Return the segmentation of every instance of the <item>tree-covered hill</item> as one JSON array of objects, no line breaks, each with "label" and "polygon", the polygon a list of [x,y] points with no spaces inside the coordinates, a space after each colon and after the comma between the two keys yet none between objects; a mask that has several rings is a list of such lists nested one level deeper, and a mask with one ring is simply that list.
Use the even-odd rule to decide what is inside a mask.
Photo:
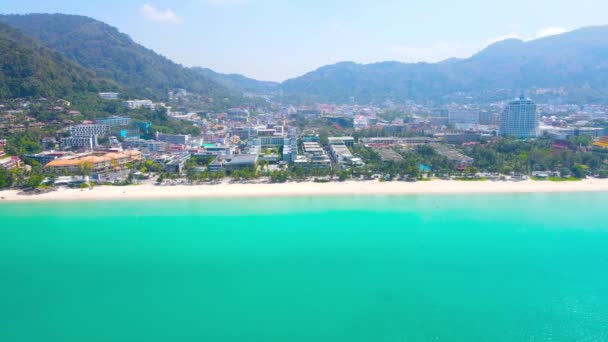
[{"label": "tree-covered hill", "polygon": [[16,28],[36,39],[49,48],[59,52],[69,59],[93,71],[99,76],[114,81],[136,96],[164,99],[169,91],[176,88],[183,88],[190,92],[216,100],[225,98],[238,99],[240,94],[201,74],[177,64],[132,40],[129,36],[104,23],[87,17],[61,14],[30,14],[26,15],[0,15],[0,21]]},{"label": "tree-covered hill", "polygon": [[47,48],[35,40],[28,37],[15,29],[0,23],[0,88],[0,98],[29,97],[73,98],[88,93],[92,93],[104,90],[119,90],[118,86],[109,81],[97,78],[95,74],[70,61],[62,55]]},{"label": "tree-covered hill", "polygon": [[608,25],[585,28],[562,34],[525,42],[513,39],[496,43],[467,59],[452,59],[439,63],[413,63],[385,62],[370,64],[360,64],[345,62],[323,67],[299,77],[284,82],[281,87],[288,96],[305,96],[321,101],[343,102],[352,101],[362,103],[388,100],[443,101],[454,101],[469,96],[489,99],[492,94],[516,93],[522,90],[543,89],[559,89],[564,91],[566,101],[595,102],[608,102]]}]

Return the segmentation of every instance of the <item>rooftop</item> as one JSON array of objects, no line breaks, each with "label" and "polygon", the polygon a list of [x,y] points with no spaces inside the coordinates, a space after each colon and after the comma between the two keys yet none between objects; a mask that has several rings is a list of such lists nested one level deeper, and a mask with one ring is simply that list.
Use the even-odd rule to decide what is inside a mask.
[{"label": "rooftop", "polygon": [[62,167],[79,166],[85,163],[89,163],[94,164],[106,162],[119,159],[123,159],[127,158],[136,159],[140,158],[142,152],[136,151],[126,151],[118,153],[104,153],[102,154],[94,153],[83,155],[79,155],[73,158],[65,159],[57,159],[50,162],[44,167]]}]

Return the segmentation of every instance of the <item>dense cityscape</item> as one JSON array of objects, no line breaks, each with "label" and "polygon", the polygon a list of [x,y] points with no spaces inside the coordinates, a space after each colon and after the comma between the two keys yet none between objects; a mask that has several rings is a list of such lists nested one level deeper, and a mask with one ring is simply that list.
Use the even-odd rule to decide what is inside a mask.
[{"label": "dense cityscape", "polygon": [[[413,104],[398,106],[388,102],[378,106],[317,104],[302,106],[270,101],[264,106],[232,108],[221,112],[199,111],[179,107],[179,103],[191,97],[186,90],[177,89],[168,95],[172,105],[145,100],[122,99],[120,93],[98,93],[101,100],[123,107],[123,115],[84,120],[83,114],[70,108],[70,102],[60,99],[10,99],[0,106],[0,128],[3,135],[0,165],[0,187],[47,188],[57,185],[84,187],[107,184],[127,185],[145,182],[163,185],[226,181],[239,182],[281,182],[303,180],[322,182],[348,180],[413,181],[437,178],[467,180],[518,180],[530,178],[540,180],[573,180],[588,177],[608,177],[606,162],[608,106],[595,106],[538,104],[523,95],[518,99],[485,105],[461,104],[433,107]],[[144,118],[161,118],[167,127],[159,126]]]}]

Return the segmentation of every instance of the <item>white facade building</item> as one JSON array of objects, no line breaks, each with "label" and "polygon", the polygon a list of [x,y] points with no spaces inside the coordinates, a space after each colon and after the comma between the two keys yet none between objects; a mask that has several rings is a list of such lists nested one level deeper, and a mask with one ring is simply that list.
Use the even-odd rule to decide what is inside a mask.
[{"label": "white facade building", "polygon": [[156,108],[156,104],[154,103],[150,100],[127,100],[129,101],[124,101],[123,103],[127,108],[132,109],[139,109],[144,108],[153,110]]},{"label": "white facade building", "polygon": [[537,112],[537,107],[535,103],[529,99],[525,98],[522,93],[519,99],[516,100],[509,103],[500,117],[499,134],[502,136],[509,136],[519,138],[533,138],[539,136],[539,122],[540,118]]},{"label": "white facade building", "polygon": [[82,148],[86,149],[91,150],[98,145],[97,135],[92,136],[70,137],[61,138],[60,142],[60,146],[65,149]]},{"label": "white facade building", "polygon": [[72,137],[83,137],[100,136],[104,136],[110,134],[110,126],[101,124],[91,124],[89,125],[77,125],[68,127],[69,132]]}]

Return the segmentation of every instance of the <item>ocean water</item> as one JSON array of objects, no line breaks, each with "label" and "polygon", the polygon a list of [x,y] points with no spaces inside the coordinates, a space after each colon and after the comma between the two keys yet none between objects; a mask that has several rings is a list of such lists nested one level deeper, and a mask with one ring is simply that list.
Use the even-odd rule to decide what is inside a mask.
[{"label": "ocean water", "polygon": [[447,341],[608,341],[608,193],[566,193],[554,194],[452,195],[231,199],[52,203],[0,203],[0,342],[201,341],[236,342]]}]

